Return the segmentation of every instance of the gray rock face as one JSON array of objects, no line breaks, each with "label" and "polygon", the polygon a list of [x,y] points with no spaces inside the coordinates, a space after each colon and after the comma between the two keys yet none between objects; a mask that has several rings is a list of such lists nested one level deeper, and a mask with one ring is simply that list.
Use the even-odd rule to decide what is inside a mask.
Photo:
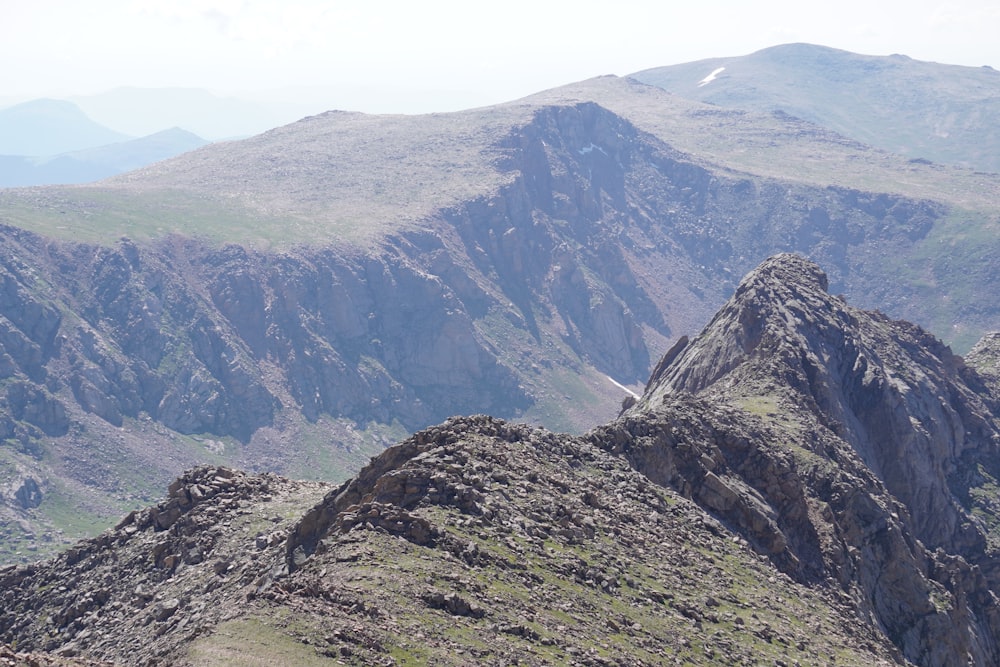
[{"label": "gray rock face", "polygon": [[[914,325],[850,307],[826,292],[827,278],[815,264],[795,255],[779,255],[766,261],[742,281],[735,294],[704,331],[659,367],[645,396],[610,433],[618,448],[654,480],[673,485],[740,530],[787,573],[803,580],[833,578],[851,592],[860,608],[875,616],[909,660],[925,665],[948,665],[997,663],[1000,610],[991,591],[1000,590],[1000,554],[996,552],[995,491],[1000,465],[1000,422],[982,378],[944,345]],[[934,596],[942,585],[950,600],[942,606]]]},{"label": "gray rock face", "polygon": [[36,507],[41,504],[43,497],[42,491],[37,481],[31,477],[26,477],[17,484],[14,493],[14,498],[18,505],[23,509],[28,509]]}]

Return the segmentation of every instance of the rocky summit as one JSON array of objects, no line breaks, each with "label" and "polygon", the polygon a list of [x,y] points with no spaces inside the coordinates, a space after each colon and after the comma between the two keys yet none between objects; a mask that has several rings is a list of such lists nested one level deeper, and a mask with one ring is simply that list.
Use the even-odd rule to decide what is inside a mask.
[{"label": "rocky summit", "polygon": [[417,433],[376,457],[354,478],[337,487],[215,467],[194,468],[169,486],[166,501],[124,517],[117,526],[49,560],[0,570],[0,660],[17,654],[45,664],[200,665],[210,664],[851,665],[995,665],[1000,663],[1000,540],[1000,422],[989,338],[965,361],[917,326],[851,307],[829,291],[821,268],[794,254],[771,257],[744,278],[729,301],[699,336],[681,340],[658,364],[641,399],[629,400],[617,420],[577,437],[484,416],[454,418]]}]

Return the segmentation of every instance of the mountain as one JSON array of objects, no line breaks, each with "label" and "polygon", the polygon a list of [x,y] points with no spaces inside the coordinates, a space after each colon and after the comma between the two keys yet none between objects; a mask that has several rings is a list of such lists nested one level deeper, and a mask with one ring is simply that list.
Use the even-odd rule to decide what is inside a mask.
[{"label": "mountain", "polygon": [[86,149],[127,140],[132,138],[94,122],[75,105],[69,102],[49,99],[37,99],[0,110],[0,155],[33,156],[48,156]]},{"label": "mountain", "polygon": [[373,459],[360,473],[337,488],[217,467],[194,468],[170,485],[167,500],[124,517],[117,526],[49,561],[0,569],[0,639],[26,650],[125,664],[230,664],[248,661],[309,665],[333,658],[349,664],[661,664],[672,659],[688,664],[994,665],[1000,658],[997,475],[1000,471],[1000,402],[979,373],[922,328],[850,306],[828,291],[829,278],[817,265],[797,255],[780,253],[750,272],[699,336],[681,340],[660,360],[643,394],[618,418],[579,437],[482,416],[457,418],[419,432]]},{"label": "mountain", "polygon": [[762,50],[746,56],[712,59],[644,70],[629,76],[685,97],[726,108],[788,114],[830,129],[858,141],[916,159],[963,166],[990,172],[1000,172],[1000,72],[990,67],[974,68],[918,61],[902,55],[868,56],[810,44],[787,44]]},{"label": "mountain", "polygon": [[612,419],[624,394],[640,391],[652,364],[684,333],[699,329],[747,271],[774,252],[793,250],[823,263],[833,288],[862,306],[921,321],[962,352],[1000,323],[996,294],[976,287],[996,283],[999,178],[967,170],[911,162],[795,119],[705,106],[628,79],[603,77],[494,107],[449,114],[386,117],[332,111],[241,141],[214,144],[92,185],[0,190],[0,364],[3,443],[0,447],[0,559],[23,562],[103,528],[122,512],[153,501],[158,488],[200,462],[315,479],[342,480],[390,442],[456,414],[487,413],[578,433]]},{"label": "mountain", "polygon": [[[797,256],[781,255],[768,260],[740,284],[734,296],[696,339],[676,345],[653,374],[643,398],[629,411],[624,431],[641,437],[628,455],[715,509],[795,580],[838,582],[847,589],[862,613],[875,619],[908,659],[918,664],[995,664],[1000,656],[996,590],[999,583],[996,481],[1000,472],[999,397],[980,376],[939,341],[915,325],[851,308],[827,291],[827,277],[818,267]],[[691,430],[679,415],[661,421],[660,431],[651,428],[645,414],[660,404],[674,404],[679,411],[691,410],[688,394],[712,406],[722,404],[759,415],[769,431],[770,453],[742,438],[708,436],[714,447],[696,446],[668,456],[644,443],[682,442]],[[951,602],[933,603],[940,590],[943,583]],[[725,417],[713,430],[725,431]]]},{"label": "mountain", "polygon": [[48,157],[0,156],[0,187],[19,187],[35,185],[88,183],[147,165],[205,145],[206,141],[195,135],[179,128],[173,128],[144,137]]}]

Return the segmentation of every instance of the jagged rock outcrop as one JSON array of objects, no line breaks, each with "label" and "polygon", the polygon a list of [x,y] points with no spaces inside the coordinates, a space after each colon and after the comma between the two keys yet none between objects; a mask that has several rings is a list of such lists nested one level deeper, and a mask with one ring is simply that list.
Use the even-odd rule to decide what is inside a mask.
[{"label": "jagged rock outcrop", "polygon": [[975,369],[983,379],[994,400],[1000,403],[1000,332],[990,332],[978,341],[964,358],[967,364]]},{"label": "jagged rock outcrop", "polygon": [[733,297],[699,336],[671,354],[672,360],[658,368],[645,395],[619,422],[598,432],[654,480],[676,487],[745,536],[784,571],[800,581],[834,581],[853,597],[860,613],[872,616],[908,659],[923,665],[995,664],[1000,658],[1000,617],[995,488],[1000,470],[1000,423],[982,378],[937,340],[914,325],[852,308],[827,292],[827,278],[815,264],[792,254],[770,258],[742,281]]},{"label": "jagged rock outcrop", "polygon": [[132,512],[98,537],[81,542],[49,562],[0,568],[0,636],[23,652],[47,652],[37,664],[88,664],[96,655],[117,664],[177,664],[167,656],[218,623],[239,615],[248,597],[252,597],[284,539],[290,522],[283,514],[314,502],[326,490],[321,483],[292,482],[274,475],[252,475],[226,468],[206,467],[190,470],[170,485],[167,500],[144,510]]}]

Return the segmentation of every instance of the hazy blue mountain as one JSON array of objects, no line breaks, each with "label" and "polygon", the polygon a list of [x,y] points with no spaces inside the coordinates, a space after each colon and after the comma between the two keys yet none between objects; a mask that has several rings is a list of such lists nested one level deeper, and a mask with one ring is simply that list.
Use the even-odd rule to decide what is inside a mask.
[{"label": "hazy blue mountain", "polygon": [[37,99],[0,110],[0,155],[50,156],[125,141],[132,137],[95,122],[72,102],[48,99]]},{"label": "hazy blue mountain", "polygon": [[178,128],[172,128],[141,138],[48,157],[14,156],[0,156],[0,187],[13,187],[39,185],[88,183],[147,165],[195,149],[209,142],[194,134]]},{"label": "hazy blue mountain", "polygon": [[[171,127],[182,127],[202,137],[212,140],[250,136],[301,118],[309,113],[282,113],[253,101],[231,97],[220,97],[204,89],[186,88],[155,88],[121,87],[96,95],[73,97],[73,101],[90,116],[107,125],[135,135],[146,135]],[[317,108],[312,114],[325,110]]]},{"label": "hazy blue mountain", "polygon": [[913,158],[921,158],[996,172],[1000,169],[1000,73],[990,67],[967,67],[919,61],[903,55],[869,56],[810,44],[788,44],[765,49],[746,56],[712,59],[644,70],[630,76],[644,83],[654,85],[684,97],[725,107],[771,112],[780,111],[826,127],[851,138]]}]

